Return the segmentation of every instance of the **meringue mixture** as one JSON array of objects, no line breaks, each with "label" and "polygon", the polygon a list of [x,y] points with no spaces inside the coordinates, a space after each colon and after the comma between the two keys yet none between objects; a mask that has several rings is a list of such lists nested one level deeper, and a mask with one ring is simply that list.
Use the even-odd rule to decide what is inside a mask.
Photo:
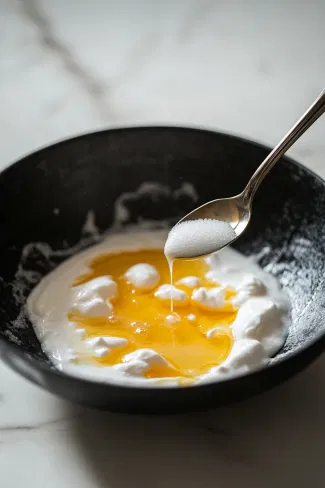
[{"label": "meringue mixture", "polygon": [[[181,260],[174,263],[172,286],[164,248],[167,235],[165,231],[139,232],[110,235],[103,242],[65,261],[39,283],[30,295],[27,305],[30,318],[44,350],[58,368],[68,373],[94,380],[136,385],[186,385],[220,379],[248,372],[266,365],[270,359],[282,346],[286,338],[290,321],[290,303],[274,278],[263,271],[254,261],[229,248],[207,258],[190,261]],[[173,312],[170,307],[172,297]]]}]

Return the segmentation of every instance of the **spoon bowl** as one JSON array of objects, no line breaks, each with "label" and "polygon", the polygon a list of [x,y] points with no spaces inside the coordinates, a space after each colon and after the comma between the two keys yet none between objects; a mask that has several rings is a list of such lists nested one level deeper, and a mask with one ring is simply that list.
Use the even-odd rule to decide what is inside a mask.
[{"label": "spoon bowl", "polygon": [[[231,226],[237,236],[221,246],[216,238],[215,248],[209,252],[217,252],[231,244],[244,232],[250,220],[253,200],[256,191],[264,178],[285,153],[301,136],[325,111],[325,90],[323,90],[319,96],[292,128],[264,160],[253,174],[243,192],[236,196],[228,198],[213,200],[199,207],[191,212],[181,219],[175,227],[179,224],[188,221],[193,221],[203,219],[210,219],[225,222]],[[200,247],[195,246],[195,253],[189,256],[187,251],[185,258],[182,254],[172,256],[175,258],[195,259],[206,255],[202,246],[202,253]]]},{"label": "spoon bowl", "polygon": [[[251,205],[246,205],[242,194],[239,195],[229,198],[213,200],[199,207],[188,214],[177,223],[179,224],[188,221],[192,221],[200,219],[211,219],[229,223],[237,236],[222,247],[218,247],[218,251],[219,251],[231,244],[244,232],[250,220],[251,214]],[[192,257],[194,259],[207,255],[202,253]]]}]

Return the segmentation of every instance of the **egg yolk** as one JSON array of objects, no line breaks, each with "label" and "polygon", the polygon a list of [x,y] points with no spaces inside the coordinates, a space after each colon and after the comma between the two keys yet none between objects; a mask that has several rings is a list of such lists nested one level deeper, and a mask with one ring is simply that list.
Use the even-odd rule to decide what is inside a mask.
[{"label": "egg yolk", "polygon": [[[118,297],[114,299],[111,316],[105,317],[87,317],[75,311],[69,313],[69,320],[86,330],[86,339],[103,335],[125,338],[128,342],[125,346],[114,348],[103,358],[93,358],[99,365],[110,366],[122,363],[125,355],[143,348],[153,349],[172,366],[152,366],[145,374],[145,378],[159,378],[180,377],[187,381],[205,373],[225,360],[232,346],[233,339],[230,327],[236,316],[237,310],[232,306],[231,299],[236,294],[232,288],[226,289],[224,306],[217,310],[210,310],[191,301],[180,307],[174,304],[178,319],[177,323],[170,323],[166,318],[170,313],[170,300],[158,300],[153,294],[160,285],[170,283],[169,267],[162,249],[145,249],[143,250],[114,253],[97,256],[88,264],[89,272],[77,278],[72,286],[81,285],[99,276],[110,275],[118,285]],[[132,266],[139,263],[149,263],[159,271],[160,281],[156,288],[150,291],[137,290],[125,278],[126,271]],[[173,283],[187,276],[194,276],[201,279],[200,286],[209,287],[218,286],[207,281],[204,277],[209,268],[203,259],[190,261],[175,261],[173,272]],[[175,285],[190,296],[193,290],[183,285]],[[205,333],[217,326],[216,332],[208,338]]]}]

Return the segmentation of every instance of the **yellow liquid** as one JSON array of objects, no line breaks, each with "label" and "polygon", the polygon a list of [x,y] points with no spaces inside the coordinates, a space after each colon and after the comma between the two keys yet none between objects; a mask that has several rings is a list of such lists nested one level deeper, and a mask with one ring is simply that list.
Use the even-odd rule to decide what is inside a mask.
[{"label": "yellow liquid", "polygon": [[[88,263],[89,272],[77,278],[74,283],[75,286],[85,283],[99,276],[110,275],[118,284],[119,294],[113,303],[113,311],[111,317],[85,317],[81,313],[69,312],[69,320],[75,322],[77,326],[86,329],[87,337],[94,337],[103,335],[121,337],[128,340],[128,345],[111,350],[107,356],[95,360],[101,365],[106,366],[121,363],[125,354],[144,348],[151,348],[164,357],[174,368],[163,366],[153,367],[144,375],[148,378],[182,377],[190,379],[206,373],[211,367],[219,365],[229,354],[233,341],[230,325],[234,321],[237,312],[229,300],[236,294],[231,288],[226,291],[225,304],[222,310],[210,311],[190,302],[187,306],[178,307],[174,301],[175,312],[179,315],[180,321],[172,326],[166,320],[166,316],[170,314],[170,302],[165,303],[154,296],[154,291],[146,292],[135,290],[131,284],[126,281],[124,274],[132,266],[139,263],[147,263],[153,265],[160,273],[160,285],[170,283],[170,272],[164,253],[159,249],[144,249],[137,251],[132,251],[100,255]],[[215,286],[203,278],[208,269],[204,260],[184,261],[174,261],[173,272],[174,283],[187,276],[196,276],[201,278],[201,286],[211,287]],[[215,326],[222,326],[213,338],[206,338],[205,333]],[[190,314],[195,314],[197,320],[193,323],[186,318]],[[179,286],[191,296],[191,290],[184,286]]]}]

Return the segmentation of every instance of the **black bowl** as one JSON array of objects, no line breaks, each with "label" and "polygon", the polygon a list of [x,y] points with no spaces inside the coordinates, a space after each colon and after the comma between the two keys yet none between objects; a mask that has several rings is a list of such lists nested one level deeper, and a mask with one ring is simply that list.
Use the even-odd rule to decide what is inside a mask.
[{"label": "black bowl", "polygon": [[[256,196],[250,227],[234,246],[245,254],[257,254],[261,266],[278,279],[291,298],[293,322],[286,344],[267,367],[253,373],[219,382],[183,388],[167,387],[153,388],[131,387],[97,383],[68,376],[55,369],[43,352],[25,313],[26,298],[34,285],[70,253],[91,244],[103,233],[112,229],[117,232],[141,222],[154,227],[171,224],[195,206],[215,198],[231,196],[240,192],[255,169],[270,151],[266,147],[232,136],[201,130],[163,127],[159,128],[136,128],[104,131],[74,138],[51,146],[28,156],[0,174],[1,249],[0,254],[0,348],[2,359],[13,369],[41,387],[72,401],[107,410],[134,413],[167,413],[207,409],[242,399],[279,384],[304,368],[325,349],[325,305],[324,290],[325,268],[325,182],[300,165],[285,158],[273,169]],[[92,233],[92,215],[99,230]]]}]

